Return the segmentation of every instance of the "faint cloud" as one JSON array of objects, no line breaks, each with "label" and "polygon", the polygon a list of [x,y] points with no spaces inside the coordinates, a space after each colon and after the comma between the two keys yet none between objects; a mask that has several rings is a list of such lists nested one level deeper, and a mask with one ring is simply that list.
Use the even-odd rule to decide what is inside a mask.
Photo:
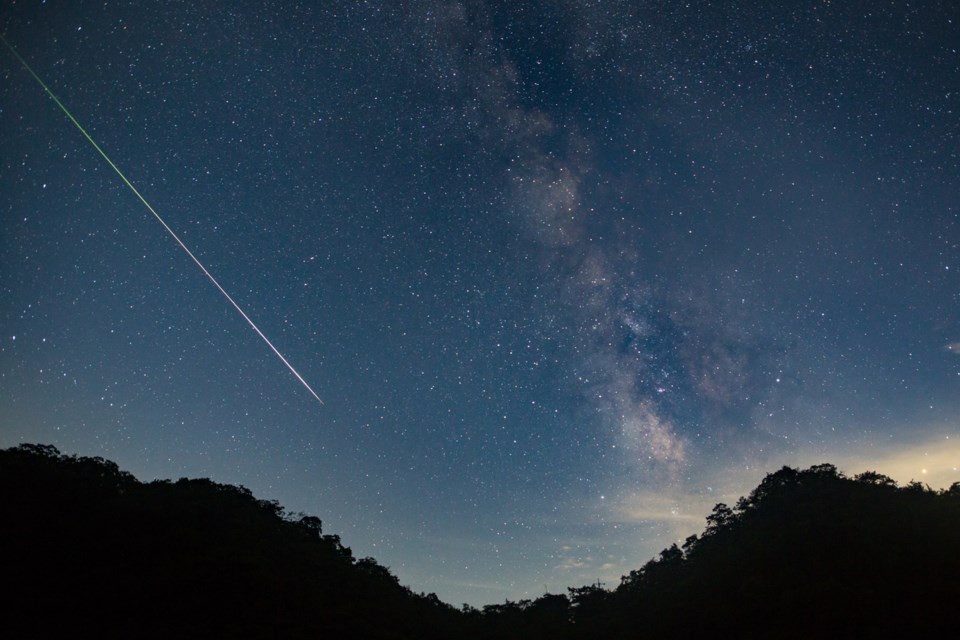
[{"label": "faint cloud", "polygon": [[567,557],[562,559],[560,563],[555,566],[555,569],[560,570],[567,571],[588,568],[592,566],[592,558],[585,558]]},{"label": "faint cloud", "polygon": [[598,581],[604,585],[615,585],[619,583],[620,577],[633,568],[625,558],[621,558],[614,555],[604,554],[602,558],[592,555],[579,556],[566,556],[553,569],[555,573],[550,577],[553,582],[567,585],[586,584],[593,584]]},{"label": "faint cloud", "polygon": [[894,431],[898,433],[927,433],[911,443],[875,445],[868,440],[861,443],[849,443],[842,451],[839,447],[833,450],[802,450],[791,453],[783,453],[765,459],[762,464],[747,465],[740,472],[714,481],[743,495],[753,489],[762,477],[758,477],[758,470],[769,474],[784,466],[804,468],[821,463],[831,463],[849,477],[868,471],[874,471],[890,477],[902,486],[915,480],[937,489],[949,487],[952,483],[960,481],[960,423],[943,425],[929,426],[904,425]]},{"label": "faint cloud", "polygon": [[632,493],[623,498],[614,506],[613,517],[621,522],[634,523],[664,522],[681,524],[698,523],[703,524],[706,516],[714,506],[712,500],[695,495],[664,495],[662,491],[645,491]]},{"label": "faint cloud", "polygon": [[960,480],[960,428],[954,427],[951,434],[932,437],[916,444],[886,448],[873,452],[860,452],[846,456],[834,456],[835,464],[850,476],[867,470],[879,472],[892,478],[902,485],[914,480],[921,482],[935,488],[945,488]]},{"label": "faint cloud", "polygon": [[960,341],[950,343],[944,346],[945,350],[956,355],[960,355]]}]

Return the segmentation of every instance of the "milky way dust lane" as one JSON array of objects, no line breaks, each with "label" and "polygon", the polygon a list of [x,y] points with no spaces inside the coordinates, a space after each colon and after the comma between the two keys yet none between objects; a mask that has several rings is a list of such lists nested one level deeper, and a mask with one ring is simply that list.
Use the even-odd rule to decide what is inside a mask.
[{"label": "milky way dust lane", "polygon": [[143,204],[200,269],[273,352],[313,396],[323,405],[322,399],[318,395],[252,320],[191,251],[120,170],[58,98],[4,37],[0,34],[0,39],[3,43],[77,128],[104,159],[132,192]]}]

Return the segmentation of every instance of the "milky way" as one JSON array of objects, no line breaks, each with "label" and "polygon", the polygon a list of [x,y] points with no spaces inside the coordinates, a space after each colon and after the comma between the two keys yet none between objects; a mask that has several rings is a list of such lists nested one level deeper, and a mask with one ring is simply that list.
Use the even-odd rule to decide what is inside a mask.
[{"label": "milky way", "polygon": [[318,516],[359,555],[373,555],[413,588],[476,606],[601,581],[610,586],[671,543],[699,530],[710,507],[748,492],[768,470],[830,461],[852,474],[869,469],[942,487],[960,479],[960,244],[958,140],[960,16],[950,3],[779,3],[563,2],[257,3],[68,6],[18,1],[0,12],[1,30],[238,302],[325,399],[321,407],[279,364],[138,205],[10,54],[0,61],[0,287],[0,445],[41,441],[71,452],[108,457],[143,479],[203,476],[248,487],[257,495]]}]

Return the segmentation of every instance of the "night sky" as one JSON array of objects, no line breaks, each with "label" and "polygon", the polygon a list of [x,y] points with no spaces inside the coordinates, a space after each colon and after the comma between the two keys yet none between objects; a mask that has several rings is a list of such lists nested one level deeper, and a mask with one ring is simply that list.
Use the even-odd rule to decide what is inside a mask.
[{"label": "night sky", "polygon": [[320,397],[319,403],[237,313],[6,48],[0,54],[0,447],[35,441],[113,460],[140,478],[210,477],[318,517],[359,556],[373,556],[413,589],[476,605],[540,595],[599,580],[609,587],[670,544],[700,530],[713,504],[734,501],[777,467],[832,462],[851,475],[868,469],[941,488],[960,479],[960,11],[957,2],[691,2],[634,0],[530,2],[11,2],[0,11],[0,31]]}]

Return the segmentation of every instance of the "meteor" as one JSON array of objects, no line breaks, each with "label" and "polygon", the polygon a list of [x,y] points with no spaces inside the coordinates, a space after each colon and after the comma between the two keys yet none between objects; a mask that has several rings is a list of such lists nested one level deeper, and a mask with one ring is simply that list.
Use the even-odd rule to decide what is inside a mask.
[{"label": "meteor", "polygon": [[323,405],[323,401],[300,374],[281,353],[200,261],[121,171],[38,75],[5,38],[0,33],[0,39],[13,55],[36,81],[116,173],[128,188],[156,219],[204,274],[290,371],[319,403]]}]

